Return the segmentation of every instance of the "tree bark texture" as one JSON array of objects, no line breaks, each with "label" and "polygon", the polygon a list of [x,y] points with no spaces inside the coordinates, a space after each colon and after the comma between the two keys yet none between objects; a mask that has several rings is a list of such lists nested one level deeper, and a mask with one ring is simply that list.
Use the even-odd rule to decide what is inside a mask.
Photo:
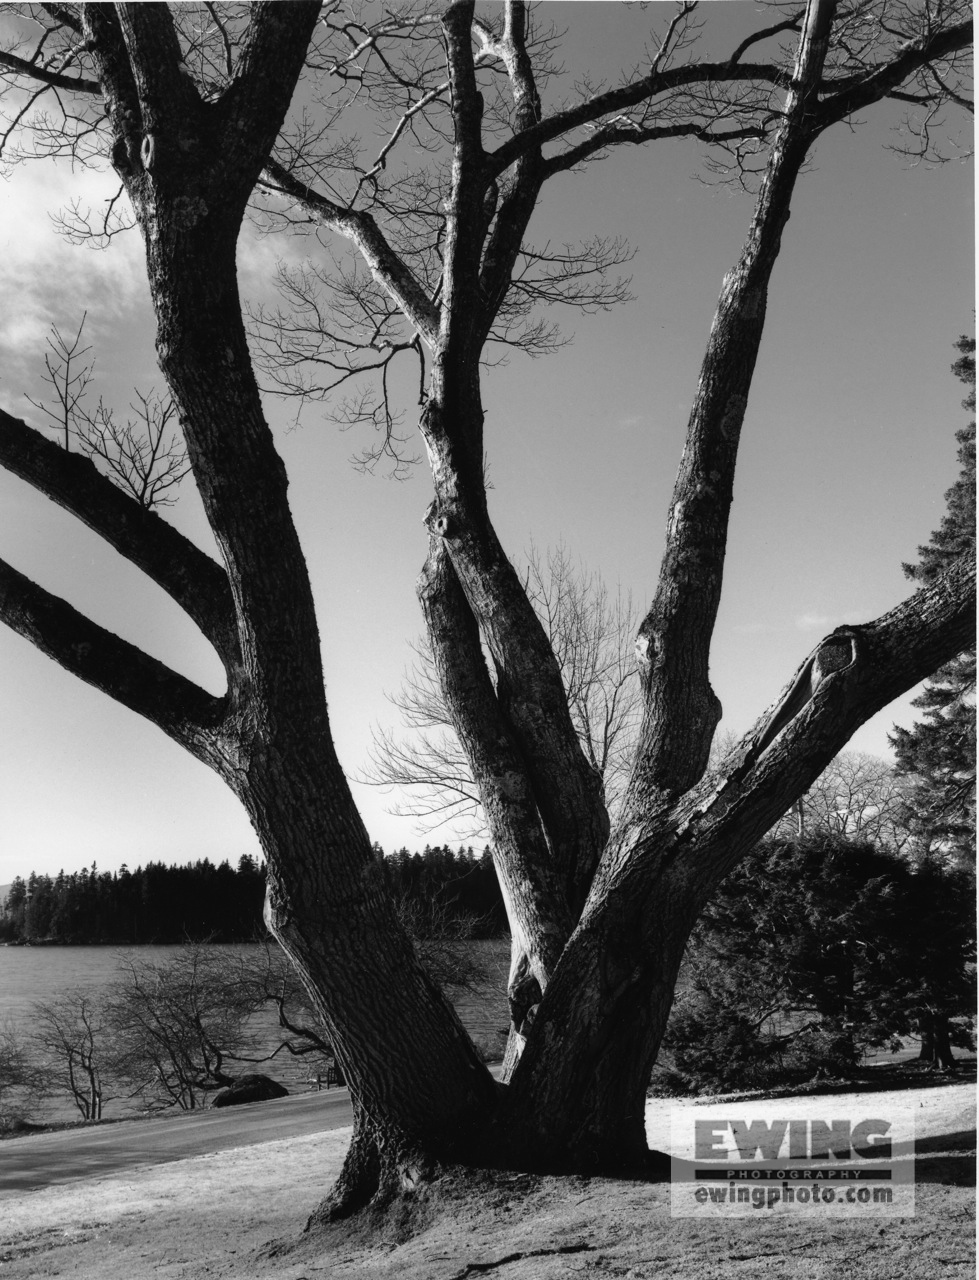
[{"label": "tree bark texture", "polygon": [[[382,875],[333,749],[319,651],[319,637],[306,566],[289,510],[286,475],[262,412],[238,299],[235,248],[243,209],[281,122],[318,8],[317,4],[256,5],[254,65],[244,56],[236,79],[217,105],[195,100],[180,67],[165,8],[125,5],[118,32],[102,34],[110,53],[103,77],[114,84],[126,159],[117,166],[133,201],[145,240],[160,363],[181,418],[196,482],[224,561],[237,628],[241,659],[228,669],[229,688],[221,721],[209,738],[209,761],[245,804],[268,861],[267,921],[297,967],[326,1024],[354,1096],[392,1153],[426,1148],[448,1154],[465,1141],[493,1101],[495,1087],[449,1005],[421,968],[384,889]],[[137,148],[131,115],[138,108],[140,140]]]}]

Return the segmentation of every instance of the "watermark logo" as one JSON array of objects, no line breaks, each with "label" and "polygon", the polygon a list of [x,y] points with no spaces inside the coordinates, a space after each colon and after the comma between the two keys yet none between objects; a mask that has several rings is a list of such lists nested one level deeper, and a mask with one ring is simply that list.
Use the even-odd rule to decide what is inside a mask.
[{"label": "watermark logo", "polygon": [[671,1107],[671,1215],[675,1217],[744,1216],[776,1212],[846,1216],[912,1216],[914,1212],[914,1110],[905,1108],[844,1116],[828,1097],[823,1115],[816,1114],[814,1101],[810,1098],[769,1103],[685,1104]]}]

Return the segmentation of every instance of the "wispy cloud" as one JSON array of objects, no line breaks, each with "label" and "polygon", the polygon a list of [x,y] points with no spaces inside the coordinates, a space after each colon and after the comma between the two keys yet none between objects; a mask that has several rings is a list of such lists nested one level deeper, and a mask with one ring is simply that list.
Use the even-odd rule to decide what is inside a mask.
[{"label": "wispy cloud", "polygon": [[96,345],[137,307],[149,305],[143,248],[137,233],[122,234],[104,251],[69,244],[58,232],[51,217],[72,198],[95,210],[114,195],[117,186],[110,174],[85,171],[71,173],[65,166],[39,162],[19,166],[6,181],[0,216],[0,290],[6,304],[0,316],[0,357],[5,391],[18,395],[20,382],[41,363],[44,339],[52,324],[74,330],[85,311],[89,311],[88,336]]},{"label": "wispy cloud", "polygon": [[812,613],[807,612],[796,617],[795,624],[797,629],[805,631],[830,630],[835,624],[835,620],[831,615]]},{"label": "wispy cloud", "polygon": [[866,614],[858,610],[847,610],[834,614],[824,614],[813,612],[806,612],[796,617],[795,622],[796,629],[809,632],[815,631],[826,632],[843,625],[855,623],[865,620]]},{"label": "wispy cloud", "polygon": [[274,284],[278,266],[295,267],[301,265],[309,258],[321,261],[326,257],[315,237],[305,234],[263,236],[255,224],[246,218],[237,247],[238,276],[242,294],[253,302],[271,302],[274,306],[278,299]]}]

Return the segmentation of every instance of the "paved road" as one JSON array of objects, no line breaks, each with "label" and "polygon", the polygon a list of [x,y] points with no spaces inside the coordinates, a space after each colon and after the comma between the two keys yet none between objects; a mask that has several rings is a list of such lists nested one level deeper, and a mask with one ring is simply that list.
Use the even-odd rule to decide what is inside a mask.
[{"label": "paved road", "polygon": [[161,1119],[121,1122],[0,1141],[0,1197],[55,1185],[119,1173],[135,1167],[180,1160],[197,1155],[351,1126],[352,1115],[348,1092],[344,1089],[297,1095],[276,1100],[211,1111],[186,1113]]}]

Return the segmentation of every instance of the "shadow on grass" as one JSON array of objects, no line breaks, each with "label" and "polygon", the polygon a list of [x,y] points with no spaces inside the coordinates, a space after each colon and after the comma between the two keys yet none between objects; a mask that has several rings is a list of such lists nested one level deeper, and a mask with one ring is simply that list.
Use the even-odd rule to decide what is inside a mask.
[{"label": "shadow on grass", "polygon": [[923,1090],[976,1082],[977,1076],[977,1059],[963,1059],[957,1061],[955,1070],[947,1071],[921,1066],[916,1062],[866,1067],[859,1076],[833,1079],[824,1077],[756,1088],[734,1089],[727,1092],[686,1093],[652,1087],[648,1096],[663,1101],[682,1101],[700,1105],[799,1097]]},{"label": "shadow on grass", "polygon": [[976,1165],[975,1152],[977,1137],[976,1129],[972,1129],[920,1139],[915,1143],[914,1174],[916,1183],[926,1183],[950,1186],[976,1186]]}]

